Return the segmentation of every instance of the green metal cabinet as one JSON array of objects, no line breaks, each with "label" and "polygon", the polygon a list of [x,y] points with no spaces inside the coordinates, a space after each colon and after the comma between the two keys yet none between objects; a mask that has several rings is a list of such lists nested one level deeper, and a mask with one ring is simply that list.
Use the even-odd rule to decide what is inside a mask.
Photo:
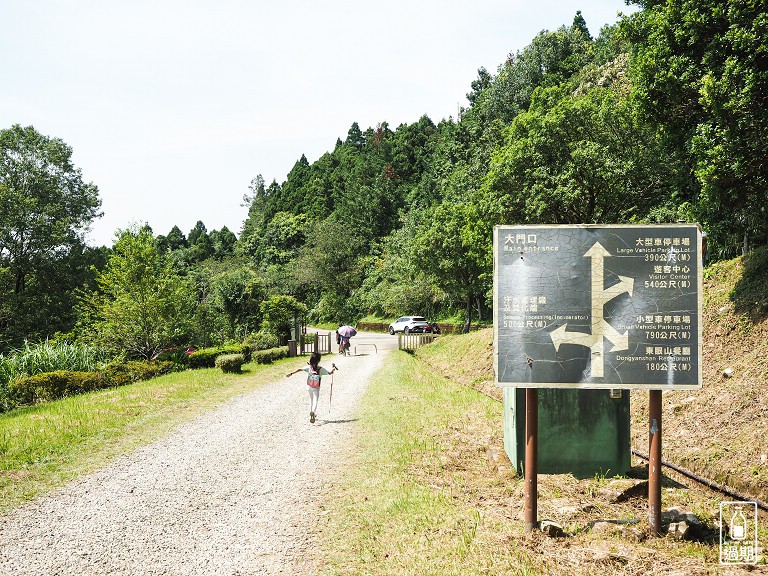
[{"label": "green metal cabinet", "polygon": [[[620,390],[620,398],[611,398],[610,390],[545,388],[539,388],[538,393],[538,472],[542,474],[572,473],[576,477],[591,477],[598,474],[611,476],[627,474],[631,466],[629,390]],[[504,391],[504,438],[505,450],[518,473],[522,475],[525,456],[525,389],[506,387]]]}]

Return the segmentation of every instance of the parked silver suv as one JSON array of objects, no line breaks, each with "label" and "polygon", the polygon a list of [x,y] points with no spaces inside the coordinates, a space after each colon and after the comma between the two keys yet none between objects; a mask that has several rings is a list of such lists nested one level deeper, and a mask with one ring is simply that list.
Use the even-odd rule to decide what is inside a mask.
[{"label": "parked silver suv", "polygon": [[389,334],[393,335],[397,332],[403,332],[407,334],[412,332],[421,333],[431,333],[432,328],[425,318],[420,316],[404,316],[399,318],[391,324],[388,327]]}]

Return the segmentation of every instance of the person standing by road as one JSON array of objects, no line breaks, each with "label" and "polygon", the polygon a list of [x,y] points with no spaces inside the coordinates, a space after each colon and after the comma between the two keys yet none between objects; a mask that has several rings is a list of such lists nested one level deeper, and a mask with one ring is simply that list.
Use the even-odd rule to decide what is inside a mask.
[{"label": "person standing by road", "polygon": [[332,370],[329,371],[323,367],[319,365],[321,356],[318,352],[313,352],[306,367],[299,368],[285,375],[289,377],[299,372],[303,371],[307,372],[307,388],[310,399],[310,422],[314,424],[316,417],[316,413],[319,397],[321,380],[322,376],[333,374],[337,369],[335,363],[332,363]]},{"label": "person standing by road", "polygon": [[340,324],[336,332],[337,336],[337,341],[339,345],[339,355],[350,355],[350,338],[357,333],[356,329],[349,325],[344,325]]}]

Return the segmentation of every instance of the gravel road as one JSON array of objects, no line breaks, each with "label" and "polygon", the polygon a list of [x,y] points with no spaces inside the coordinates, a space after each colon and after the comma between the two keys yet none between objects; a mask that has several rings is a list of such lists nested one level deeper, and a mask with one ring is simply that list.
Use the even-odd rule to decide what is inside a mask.
[{"label": "gravel road", "polygon": [[[388,350],[396,346],[396,339],[386,335],[360,334],[351,341],[358,354],[350,357],[326,356],[320,364],[328,367],[333,360],[340,369],[334,376],[332,408],[328,403],[330,377],[324,377],[316,424],[310,424],[305,378],[300,374],[261,386],[257,390],[236,398],[182,426],[163,439],[117,459],[111,465],[0,517],[0,574],[17,576],[164,575],[217,575],[304,574],[313,553],[310,546],[312,519],[318,510],[325,480],[343,464],[344,448],[353,433],[356,408],[371,375],[380,368]],[[296,358],[296,367],[302,366],[306,358]]]}]

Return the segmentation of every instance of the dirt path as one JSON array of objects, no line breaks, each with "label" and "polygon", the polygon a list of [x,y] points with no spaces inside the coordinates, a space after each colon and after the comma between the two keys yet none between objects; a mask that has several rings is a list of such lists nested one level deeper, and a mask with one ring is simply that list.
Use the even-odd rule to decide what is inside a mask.
[{"label": "dirt path", "polygon": [[[164,439],[122,457],[106,468],[83,478],[50,495],[0,517],[0,574],[9,576],[132,575],[215,575],[302,574],[303,559],[310,557],[309,531],[324,481],[340,465],[345,443],[351,438],[357,405],[371,375],[381,367],[386,351],[396,345],[396,338],[362,333],[351,341],[359,346],[357,357],[326,357],[321,365],[337,364],[332,407],[328,405],[330,377],[324,378],[316,424],[309,424],[308,398],[302,374],[267,384],[246,395],[240,396],[184,425]],[[297,359],[296,368],[306,360]]]}]

